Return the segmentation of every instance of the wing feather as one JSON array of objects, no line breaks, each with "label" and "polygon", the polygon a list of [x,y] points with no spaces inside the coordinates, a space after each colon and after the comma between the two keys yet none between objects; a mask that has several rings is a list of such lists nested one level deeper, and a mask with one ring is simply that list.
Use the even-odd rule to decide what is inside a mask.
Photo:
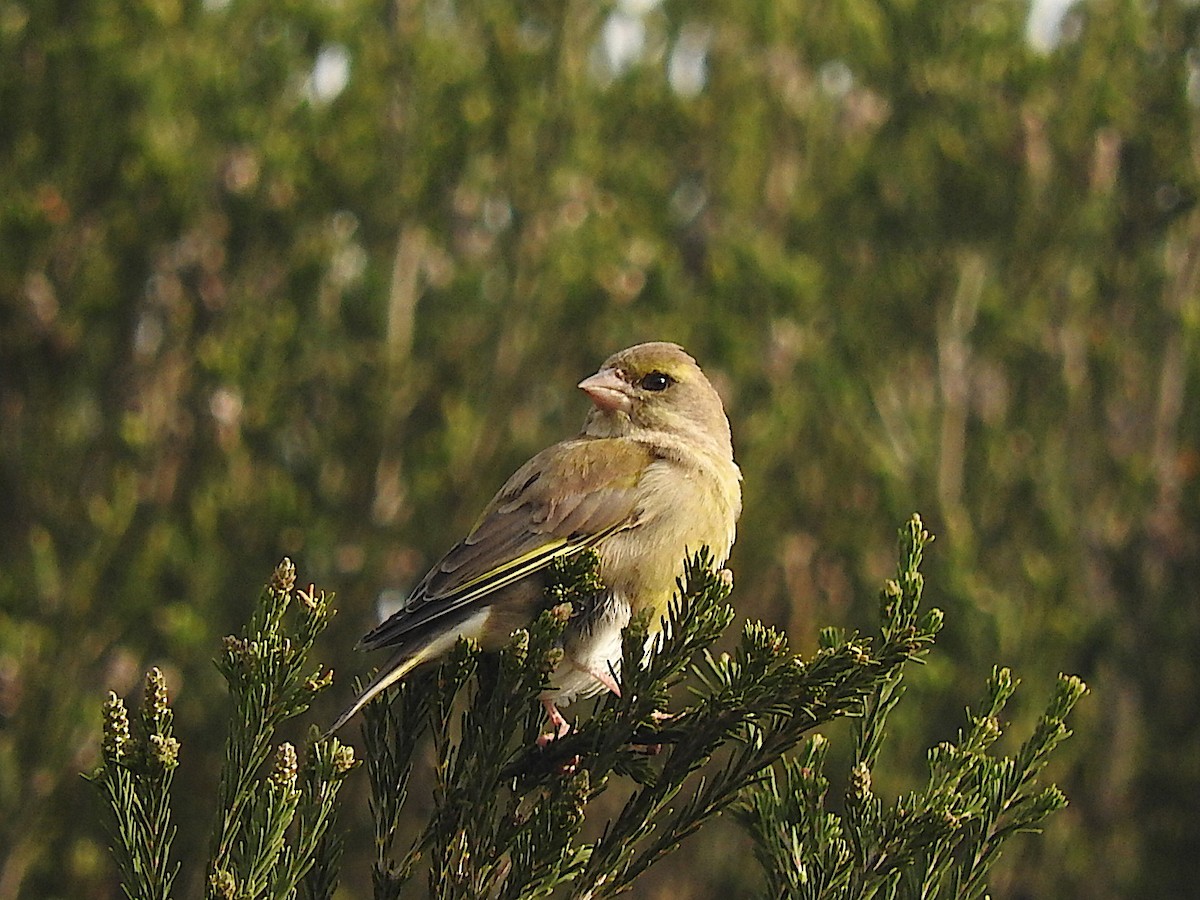
[{"label": "wing feather", "polygon": [[472,531],[427,573],[400,610],[365,636],[359,646],[370,649],[394,645],[424,626],[475,603],[487,603],[493,595],[551,564],[555,559],[575,553],[619,530],[635,526],[638,520],[638,483],[654,455],[648,447],[625,439],[579,437],[547,448],[529,461],[509,479],[485,509]]}]

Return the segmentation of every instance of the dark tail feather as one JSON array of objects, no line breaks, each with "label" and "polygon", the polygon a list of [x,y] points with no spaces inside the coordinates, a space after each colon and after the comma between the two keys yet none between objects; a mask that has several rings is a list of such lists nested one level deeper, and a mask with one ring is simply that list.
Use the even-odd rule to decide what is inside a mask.
[{"label": "dark tail feather", "polygon": [[371,681],[355,700],[337,719],[324,735],[329,736],[338,730],[368,703],[389,687],[394,684],[426,660],[426,654],[419,649],[414,653],[408,650],[401,651],[396,654],[383,665]]}]

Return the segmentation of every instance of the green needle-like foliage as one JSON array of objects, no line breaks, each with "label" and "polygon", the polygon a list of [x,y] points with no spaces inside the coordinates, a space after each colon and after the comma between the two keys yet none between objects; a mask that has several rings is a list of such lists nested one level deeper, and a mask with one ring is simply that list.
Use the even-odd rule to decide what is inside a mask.
[{"label": "green needle-like foliage", "polygon": [[[937,609],[920,615],[922,550],[930,538],[915,516],[902,532],[899,575],[883,589],[881,635],[874,639],[827,630],[815,657],[805,660],[790,653],[784,635],[759,623],[747,622],[733,652],[715,657],[711,649],[733,620],[729,581],[703,553],[690,562],[677,602],[651,638],[645,620],[632,623],[624,636],[621,697],[609,696],[568,735],[540,749],[535,742],[541,717],[537,701],[557,658],[556,640],[576,603],[587,604],[597,588],[594,559],[583,555],[557,568],[549,597],[558,604],[495,656],[461,641],[451,659],[402,686],[388,703],[371,704],[365,726],[377,827],[376,897],[396,897],[416,874],[418,860],[427,859],[428,894],[440,898],[567,896],[593,898],[615,896],[712,818],[736,806],[758,839],[771,893],[819,896],[836,887],[862,893],[899,882],[900,864],[927,853],[945,871],[942,835],[962,833],[966,817],[985,822],[983,801],[973,795],[953,807],[956,825],[950,829],[942,800],[979,775],[960,772],[952,785],[939,771],[928,792],[886,815],[870,790],[870,768],[881,751],[887,714],[899,699],[902,666],[928,652],[943,620]],[[1048,803],[1026,778],[1015,781],[984,829],[988,842],[968,864],[957,844],[953,858],[965,886],[979,884],[1002,836],[1032,824]],[[827,741],[812,730],[845,715],[856,717],[854,785],[844,823],[821,808],[827,784],[820,772]],[[400,814],[419,736],[431,731],[435,752],[435,812],[396,861]],[[589,805],[620,778],[634,789],[595,841],[582,840],[582,823]],[[986,734],[972,731],[962,752],[981,755]],[[1044,762],[1047,743],[1062,733],[1047,725],[1045,741],[1026,755]],[[803,743],[798,763],[784,757]],[[985,720],[995,722],[994,703]]]},{"label": "green needle-like foliage", "polygon": [[[243,634],[227,637],[217,666],[228,681],[233,707],[218,795],[219,807],[207,887],[209,898],[295,898],[302,887],[306,898],[331,898],[336,887],[341,840],[329,834],[339,787],[355,764],[352,748],[312,730],[302,763],[292,743],[271,744],[280,724],[308,710],[312,698],[332,682],[331,672],[310,668],[307,653],[334,613],[329,598],[313,589],[294,591],[295,567],[284,559],[263,592]],[[168,898],[177,866],[170,863],[170,783],[180,747],[171,734],[171,714],[161,673],[150,670],[138,729],[131,730],[123,700],[111,693],[104,709],[103,764],[92,777],[111,809],[116,824],[113,850],[127,895],[136,900]]]},{"label": "green needle-like foliage", "polygon": [[[312,731],[304,771],[300,772],[294,747],[286,743],[278,746],[271,772],[264,779],[260,773],[271,752],[273,732],[285,721],[306,712],[314,696],[332,683],[332,672],[308,668],[307,653],[334,613],[326,594],[310,590],[294,591],[295,567],[285,559],[266,587],[243,636],[225,638],[224,654],[216,663],[229,684],[233,708],[219,790],[220,805],[207,893],[214,898],[294,897],[301,879],[313,868],[318,847],[327,852],[307,889],[310,896],[330,896],[336,884],[337,843],[322,840],[333,817],[334,800],[342,780],[354,765],[352,749]],[[290,829],[295,832],[292,844],[285,840]],[[287,615],[297,599],[295,615]]]},{"label": "green needle-like foliage", "polygon": [[103,707],[102,763],[89,777],[113,812],[113,853],[121,872],[124,891],[132,900],[168,900],[178,866],[170,861],[170,847],[176,829],[171,823],[170,790],[173,773],[178,764],[179,744],[172,734],[173,714],[169,706],[165,682],[159,669],[153,668],[146,675],[143,701],[133,727],[124,701],[111,691]]},{"label": "green needle-like foliage", "polygon": [[[1053,785],[1041,787],[1037,779],[1053,748],[1070,734],[1063,720],[1087,688],[1079,678],[1061,675],[1057,691],[1034,733],[1014,757],[995,757],[988,753],[1001,735],[1000,714],[1017,686],[1008,669],[996,667],[991,674],[979,712],[970,712],[956,743],[944,742],[929,752],[929,783],[888,807],[872,789],[872,773],[884,741],[887,716],[901,698],[901,669],[895,669],[867,695],[854,729],[854,759],[847,781],[843,813],[839,816],[826,807],[829,782],[823,771],[829,741],[819,734],[808,739],[797,757],[748,791],[738,814],[756,841],[756,853],[764,869],[769,895],[802,898],[975,898],[985,893],[987,872],[1007,839],[1018,832],[1035,830],[1048,815],[1066,805],[1066,797]],[[881,596],[884,641],[906,633],[932,636],[941,620],[936,609],[913,631],[922,584],[918,566],[925,536],[915,516],[901,536],[901,564],[897,580],[888,582]]]},{"label": "green needle-like foliage", "polygon": [[[622,637],[621,696],[607,696],[565,736],[540,747],[541,695],[562,655],[559,643],[565,625],[602,592],[594,553],[560,562],[552,572],[545,613],[492,654],[463,639],[442,663],[422,669],[365,710],[364,723],[376,849],[372,882],[377,900],[397,899],[424,877],[433,899],[604,898],[626,892],[641,875],[717,815],[734,810],[756,841],[769,896],[840,898],[979,897],[1002,844],[1015,833],[1036,829],[1066,798],[1037,781],[1051,751],[1069,734],[1063,720],[1085,689],[1078,679],[1066,678],[1033,735],[1011,759],[991,756],[1004,706],[1016,687],[1007,669],[994,670],[984,700],[955,741],[930,751],[928,785],[888,806],[872,790],[872,772],[885,744],[887,716],[901,699],[904,664],[927,654],[943,621],[939,610],[920,613],[922,551],[930,538],[915,515],[901,532],[899,571],[881,592],[881,632],[873,638],[827,628],[809,660],[792,654],[782,632],[748,621],[730,653],[712,651],[734,619],[731,578],[702,551],[689,562],[676,599],[657,629],[636,618]],[[352,749],[312,728],[302,760],[291,743],[272,743],[281,723],[304,712],[332,675],[307,663],[308,652],[334,612],[325,594],[294,590],[295,569],[286,559],[276,571],[242,636],[227,637],[218,666],[230,684],[232,711],[207,890],[209,898],[331,898],[337,885],[342,840],[331,830],[339,787],[355,763]],[[123,702],[113,694],[105,706],[103,766],[92,776],[115,813],[114,852],[130,898],[168,898],[176,868],[170,861],[170,780],[178,755],[162,676],[152,669],[139,718],[132,727]],[[846,716],[854,719],[852,760],[841,814],[826,808],[829,781],[823,772],[829,741],[814,729]],[[406,834],[405,805],[418,751],[431,740],[433,809],[425,824]],[[625,803],[585,835],[584,821],[598,796],[620,784]]]}]

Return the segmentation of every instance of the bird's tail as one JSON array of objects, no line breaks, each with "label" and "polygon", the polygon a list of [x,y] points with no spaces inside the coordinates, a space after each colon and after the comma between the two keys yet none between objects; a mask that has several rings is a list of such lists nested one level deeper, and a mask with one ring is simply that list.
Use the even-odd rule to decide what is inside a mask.
[{"label": "bird's tail", "polygon": [[343,712],[326,732],[325,736],[331,735],[338,730],[370,701],[428,659],[430,655],[419,649],[415,652],[407,649],[397,653],[382,666],[371,681],[348,708]]}]

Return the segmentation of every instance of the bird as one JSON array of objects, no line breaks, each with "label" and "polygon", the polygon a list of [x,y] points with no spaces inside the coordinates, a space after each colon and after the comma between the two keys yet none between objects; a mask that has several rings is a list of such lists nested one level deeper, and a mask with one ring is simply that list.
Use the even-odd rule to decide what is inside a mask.
[{"label": "bird", "polygon": [[538,452],[507,480],[483,511],[471,531],[428,571],[398,610],[359,640],[358,649],[392,651],[377,673],[328,731],[337,731],[367,703],[421,665],[442,658],[462,636],[476,640],[484,650],[500,649],[515,629],[528,626],[546,606],[546,578],[552,562],[593,548],[604,589],[594,608],[569,620],[561,638],[562,657],[540,697],[552,730],[542,741],[564,737],[572,727],[558,707],[608,690],[620,696],[621,631],[634,616],[648,610],[652,637],[676,592],[689,556],[707,546],[714,569],[720,570],[730,554],[741,509],[741,472],[734,459],[730,426],[721,399],[695,360],[677,343],[654,341],[629,347],[610,356],[595,373],[577,384],[592,402],[580,433]]}]

